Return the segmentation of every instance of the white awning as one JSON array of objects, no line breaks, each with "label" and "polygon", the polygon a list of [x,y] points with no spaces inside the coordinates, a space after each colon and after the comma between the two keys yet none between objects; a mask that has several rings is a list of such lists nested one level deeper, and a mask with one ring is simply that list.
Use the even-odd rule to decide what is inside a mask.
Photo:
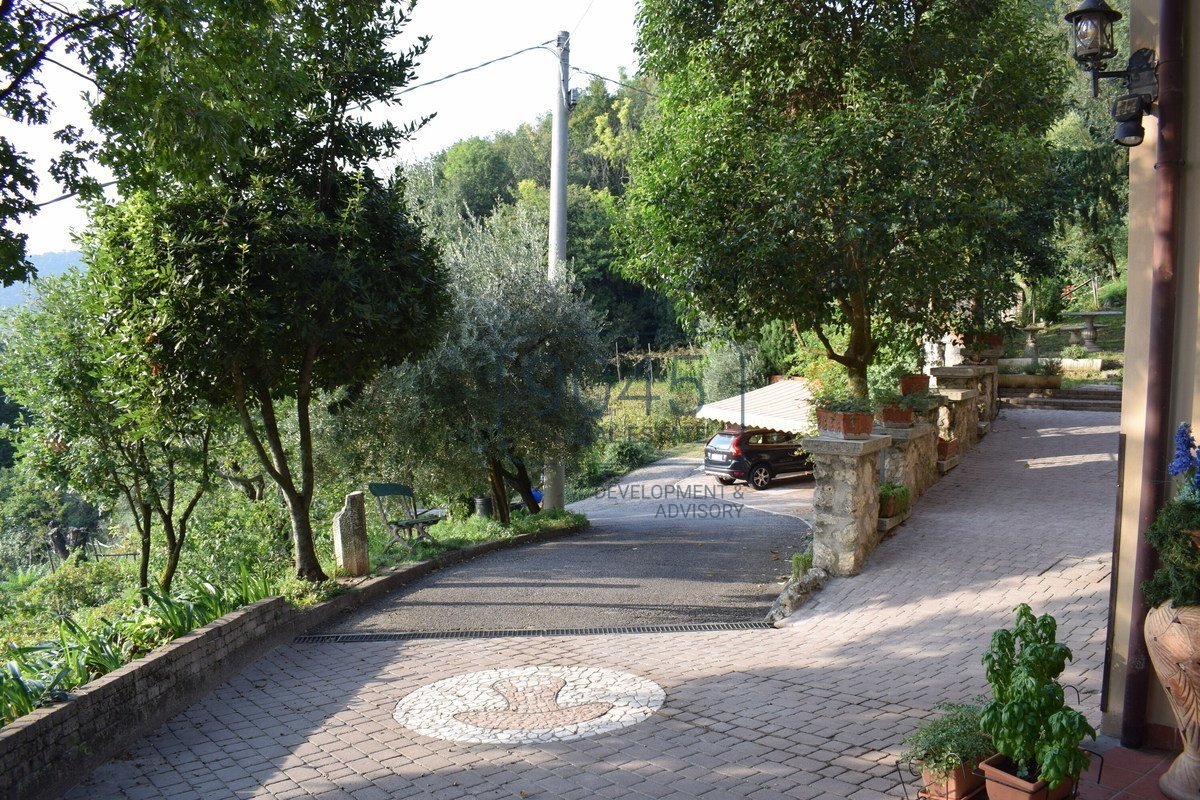
[{"label": "white awning", "polygon": [[806,433],[816,429],[815,411],[812,404],[813,394],[805,380],[784,380],[740,395],[706,404],[696,413],[696,417],[751,428],[764,428],[794,433]]}]

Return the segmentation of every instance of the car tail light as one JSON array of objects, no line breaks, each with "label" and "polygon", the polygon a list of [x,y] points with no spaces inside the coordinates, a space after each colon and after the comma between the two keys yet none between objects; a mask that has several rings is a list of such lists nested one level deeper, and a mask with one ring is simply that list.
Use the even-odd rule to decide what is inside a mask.
[{"label": "car tail light", "polygon": [[743,453],[741,447],[741,437],[737,436],[731,442],[729,448],[729,454],[732,456],[741,456]]}]

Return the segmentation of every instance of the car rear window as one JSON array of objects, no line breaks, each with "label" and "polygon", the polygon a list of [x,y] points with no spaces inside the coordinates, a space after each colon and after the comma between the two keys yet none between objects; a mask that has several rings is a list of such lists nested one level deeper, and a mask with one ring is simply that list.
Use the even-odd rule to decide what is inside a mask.
[{"label": "car rear window", "polygon": [[722,451],[728,451],[735,438],[735,434],[723,433],[719,433],[713,437],[709,443],[708,447],[715,450]]}]

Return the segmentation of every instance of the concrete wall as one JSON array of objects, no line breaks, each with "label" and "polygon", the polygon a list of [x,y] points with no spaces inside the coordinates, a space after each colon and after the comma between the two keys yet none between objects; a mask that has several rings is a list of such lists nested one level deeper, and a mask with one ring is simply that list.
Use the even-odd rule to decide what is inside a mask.
[{"label": "concrete wall", "polygon": [[[1130,614],[1135,590],[1133,575],[1141,492],[1147,375],[1150,281],[1154,238],[1157,119],[1149,116],[1144,121],[1146,136],[1144,144],[1131,150],[1130,173],[1129,289],[1128,293],[1121,431],[1124,438],[1124,459],[1118,539],[1114,560],[1115,598],[1110,657],[1108,702],[1102,723],[1103,732],[1116,736],[1120,732],[1130,629]],[[1200,204],[1200,175],[1194,162],[1200,149],[1200,105],[1191,101],[1200,85],[1200,14],[1191,14],[1185,34],[1187,70],[1183,231],[1180,262],[1176,266],[1178,283],[1173,394],[1169,420],[1198,422],[1195,398],[1200,387],[1200,350],[1197,346],[1197,302],[1200,273],[1200,227],[1197,223]],[[1157,49],[1158,0],[1132,0],[1130,20],[1131,52],[1142,47]],[[1153,685],[1149,706],[1150,738],[1163,744],[1176,725],[1160,686]]]}]

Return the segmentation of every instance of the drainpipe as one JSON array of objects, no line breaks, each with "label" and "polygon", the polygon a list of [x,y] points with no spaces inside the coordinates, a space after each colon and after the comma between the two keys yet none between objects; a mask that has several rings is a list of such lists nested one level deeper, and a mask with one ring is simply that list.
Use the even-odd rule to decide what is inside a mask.
[{"label": "drainpipe", "polygon": [[1161,0],[1159,11],[1159,116],[1156,174],[1156,208],[1150,302],[1149,353],[1145,410],[1144,445],[1134,575],[1134,587],[1122,721],[1121,745],[1134,748],[1144,745],[1150,669],[1143,628],[1148,609],[1140,586],[1152,576],[1157,559],[1144,534],[1159,509],[1170,451],[1169,419],[1174,349],[1175,303],[1175,268],[1177,263],[1181,222],[1185,58],[1183,38],[1186,4],[1180,0]]}]

